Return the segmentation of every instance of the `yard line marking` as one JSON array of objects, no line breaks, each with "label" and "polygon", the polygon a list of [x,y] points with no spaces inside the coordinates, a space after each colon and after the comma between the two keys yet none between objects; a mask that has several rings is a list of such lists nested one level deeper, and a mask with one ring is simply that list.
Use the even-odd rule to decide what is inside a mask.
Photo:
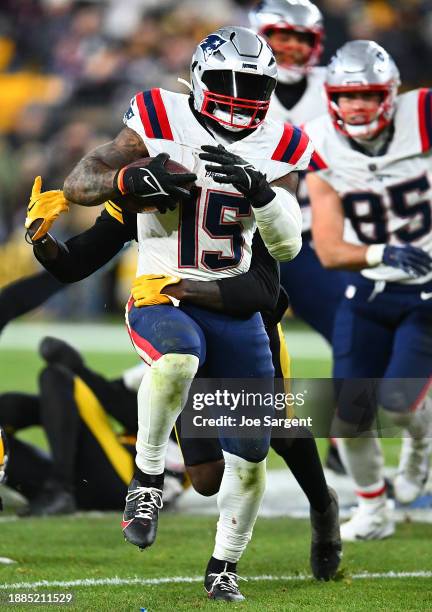
[{"label": "yard line marking", "polygon": [[[94,579],[81,579],[66,581],[53,581],[43,580],[35,582],[22,582],[7,584],[0,584],[0,590],[15,589],[29,589],[41,587],[70,587],[83,586],[87,587],[98,586],[120,586],[127,585],[156,586],[171,583],[197,583],[202,582],[203,576],[174,576],[175,577],[145,578],[136,577],[130,578],[122,578],[118,577]],[[347,575],[347,579],[357,580],[368,579],[394,579],[417,578],[432,578],[432,571],[425,571],[399,572],[391,571],[389,572],[364,572],[351,575]],[[245,578],[249,581],[304,581],[311,580],[313,576],[300,574],[298,575],[285,575],[279,576],[269,575],[251,576]]]}]

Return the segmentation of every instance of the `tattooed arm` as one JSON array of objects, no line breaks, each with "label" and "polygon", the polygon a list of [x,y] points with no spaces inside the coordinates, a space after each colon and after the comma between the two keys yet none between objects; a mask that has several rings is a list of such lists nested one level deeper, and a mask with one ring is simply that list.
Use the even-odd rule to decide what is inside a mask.
[{"label": "tattooed arm", "polygon": [[147,148],[138,134],[126,126],[113,141],[98,147],[84,157],[76,166],[66,179],[63,188],[64,194],[67,200],[85,206],[94,206],[102,203],[118,195],[118,191],[114,186],[114,178],[117,170],[135,160],[149,155]]}]

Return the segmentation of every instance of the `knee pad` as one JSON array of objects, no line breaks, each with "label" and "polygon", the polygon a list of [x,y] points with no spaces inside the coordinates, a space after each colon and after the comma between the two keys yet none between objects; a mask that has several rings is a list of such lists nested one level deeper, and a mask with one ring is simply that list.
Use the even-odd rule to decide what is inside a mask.
[{"label": "knee pad", "polygon": [[151,367],[152,372],[157,371],[160,375],[173,380],[180,380],[193,379],[195,376],[199,366],[199,359],[195,355],[176,353],[168,353],[159,358]]},{"label": "knee pad", "polygon": [[239,493],[244,494],[254,491],[261,490],[265,484],[266,470],[266,463],[265,459],[260,461],[251,461],[224,451],[225,471],[228,479],[234,476],[235,480],[240,482],[240,489]]}]

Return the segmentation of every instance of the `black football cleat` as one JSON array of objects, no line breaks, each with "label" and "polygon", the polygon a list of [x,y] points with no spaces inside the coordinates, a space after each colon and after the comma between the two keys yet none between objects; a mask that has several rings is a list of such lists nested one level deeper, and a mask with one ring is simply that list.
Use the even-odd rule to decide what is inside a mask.
[{"label": "black football cleat", "polygon": [[133,478],[128,488],[125,508],[121,525],[123,530],[124,536],[127,541],[143,549],[152,545],[156,538],[159,510],[163,508],[162,495],[162,490],[154,487],[145,487],[135,478]]},{"label": "black football cleat", "polygon": [[314,511],[311,507],[310,515],[312,535],[310,560],[313,576],[318,580],[322,580],[327,581],[335,577],[337,571],[342,557],[342,545],[340,533],[339,514],[338,499],[335,491],[330,487],[328,488],[331,499],[331,502],[325,513],[321,513]]},{"label": "black football cleat", "polygon": [[224,571],[217,573],[206,573],[204,585],[209,599],[234,602],[244,601],[245,597],[241,594],[237,582],[238,578],[237,573],[226,571],[227,566],[225,565]]},{"label": "black football cleat", "polygon": [[23,517],[31,517],[54,516],[71,514],[77,511],[74,495],[62,488],[47,483],[41,493],[29,502],[27,506],[17,511],[18,516]]}]

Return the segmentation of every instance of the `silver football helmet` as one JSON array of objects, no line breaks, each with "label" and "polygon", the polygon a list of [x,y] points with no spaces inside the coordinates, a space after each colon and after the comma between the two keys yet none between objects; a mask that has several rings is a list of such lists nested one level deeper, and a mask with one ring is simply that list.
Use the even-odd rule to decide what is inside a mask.
[{"label": "silver football helmet", "polygon": [[195,107],[201,114],[211,118],[230,130],[254,129],[262,123],[268,110],[271,96],[277,83],[277,70],[275,58],[271,49],[266,41],[251,30],[241,27],[224,27],[211,34],[198,44],[191,63],[191,73],[192,93]]},{"label": "silver football helmet", "polygon": [[311,38],[312,51],[305,63],[301,65],[292,64],[283,64],[278,60],[278,77],[281,82],[292,83],[299,81],[319,60],[322,52],[322,40],[324,32],[322,15],[318,7],[308,0],[262,0],[249,14],[250,25],[257,33],[265,37],[269,36],[273,32],[296,32],[310,34]]},{"label": "silver football helmet", "polygon": [[[353,138],[364,139],[372,139],[382,131],[392,120],[394,113],[397,93],[400,82],[399,70],[390,55],[379,45],[373,41],[365,40],[357,40],[346,43],[338,50],[328,65],[325,85],[329,104],[329,110],[336,128]],[[351,125],[346,122],[338,104],[338,95],[349,92],[377,92],[382,94],[382,100],[377,111],[373,116],[369,117],[367,122],[359,125]]]}]

